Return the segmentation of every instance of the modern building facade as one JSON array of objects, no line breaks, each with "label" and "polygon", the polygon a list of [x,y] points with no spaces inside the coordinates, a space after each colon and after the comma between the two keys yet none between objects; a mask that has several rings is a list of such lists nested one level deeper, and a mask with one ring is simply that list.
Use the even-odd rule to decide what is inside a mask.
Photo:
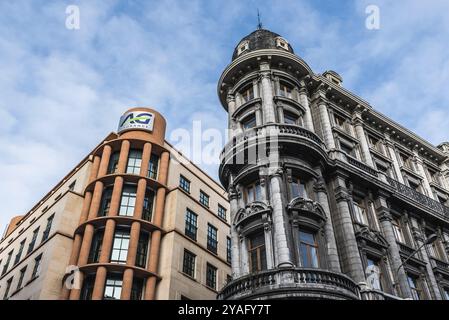
[{"label": "modern building facade", "polygon": [[165,119],[157,111],[146,108],[136,108],[127,111],[121,118],[118,132],[110,134],[28,213],[13,219],[0,243],[0,294],[3,299],[134,299],[138,300],[181,299],[215,299],[218,292],[230,276],[229,206],[226,192],[217,183],[165,141]]},{"label": "modern building facade", "polygon": [[368,103],[344,88],[342,77],[332,70],[317,74],[295,53],[288,41],[277,34],[260,28],[241,40],[235,49],[231,62],[223,72],[218,84],[219,100],[228,113],[229,140],[221,154],[219,173],[222,184],[228,191],[230,203],[232,248],[232,279],[218,295],[218,299],[278,299],[295,298],[330,299],[449,299],[449,151],[449,143],[434,146],[375,110]]}]

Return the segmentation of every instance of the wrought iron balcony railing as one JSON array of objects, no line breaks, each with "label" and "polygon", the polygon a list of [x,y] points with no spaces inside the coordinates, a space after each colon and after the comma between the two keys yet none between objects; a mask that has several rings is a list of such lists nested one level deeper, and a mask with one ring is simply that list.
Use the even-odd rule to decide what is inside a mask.
[{"label": "wrought iron balcony railing", "polygon": [[342,274],[320,269],[302,268],[279,268],[251,274],[233,280],[225,286],[218,296],[219,300],[236,299],[249,299],[261,296],[268,298],[272,298],[276,296],[276,292],[288,289],[290,294],[298,298],[302,298],[359,299],[359,287],[348,277]]},{"label": "wrought iron balcony railing", "polygon": [[389,177],[386,177],[388,182],[397,192],[406,197],[421,204],[430,209],[447,218],[449,218],[449,208],[437,201],[419,192],[414,189],[403,184]]}]

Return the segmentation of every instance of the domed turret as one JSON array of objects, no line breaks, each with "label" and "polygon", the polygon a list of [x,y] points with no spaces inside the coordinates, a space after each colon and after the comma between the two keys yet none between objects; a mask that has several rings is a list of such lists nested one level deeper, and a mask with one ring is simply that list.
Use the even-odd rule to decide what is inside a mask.
[{"label": "domed turret", "polygon": [[241,55],[245,53],[257,50],[266,49],[278,49],[285,50],[289,52],[294,53],[293,49],[287,41],[278,34],[265,29],[258,29],[242,39],[234,50],[232,60],[234,60]]}]

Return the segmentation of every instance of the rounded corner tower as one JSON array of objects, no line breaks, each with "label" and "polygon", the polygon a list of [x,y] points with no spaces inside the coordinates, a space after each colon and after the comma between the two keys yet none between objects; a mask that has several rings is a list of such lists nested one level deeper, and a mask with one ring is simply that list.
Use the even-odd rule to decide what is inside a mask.
[{"label": "rounded corner tower", "polygon": [[[285,38],[269,30],[258,29],[242,39],[234,50],[231,63],[225,68],[218,82],[218,93],[221,104],[228,113],[229,140],[220,156],[219,179],[229,194],[231,217],[232,258],[232,279],[218,295],[218,299],[359,299],[359,290],[355,281],[341,272],[334,234],[331,221],[330,208],[323,173],[331,162],[327,152],[332,146],[325,143],[315,129],[312,112],[320,112],[319,106],[312,110],[317,98],[310,95],[315,75],[307,64],[295,54],[293,48]],[[322,94],[318,92],[318,98],[324,98]]]}]

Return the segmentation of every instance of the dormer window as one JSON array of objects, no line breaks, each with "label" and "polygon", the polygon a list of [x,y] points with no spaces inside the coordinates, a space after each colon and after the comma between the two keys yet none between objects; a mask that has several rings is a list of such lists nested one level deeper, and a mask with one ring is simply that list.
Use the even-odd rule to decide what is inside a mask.
[{"label": "dormer window", "polygon": [[285,39],[279,37],[277,38],[276,39],[276,46],[286,50],[289,50],[288,43]]},{"label": "dormer window", "polygon": [[247,40],[242,42],[241,42],[238,47],[238,55],[239,55],[248,50],[249,50],[249,41]]}]

